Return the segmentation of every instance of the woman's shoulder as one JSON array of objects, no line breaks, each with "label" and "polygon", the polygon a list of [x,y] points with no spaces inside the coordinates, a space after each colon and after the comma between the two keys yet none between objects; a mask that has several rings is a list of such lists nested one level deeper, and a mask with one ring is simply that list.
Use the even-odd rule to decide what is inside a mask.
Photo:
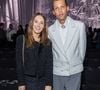
[{"label": "woman's shoulder", "polygon": [[26,36],[22,35],[19,35],[17,38],[17,40],[21,40]]},{"label": "woman's shoulder", "polygon": [[25,36],[23,35],[19,35],[16,40],[16,44],[23,43],[23,38],[25,38]]}]

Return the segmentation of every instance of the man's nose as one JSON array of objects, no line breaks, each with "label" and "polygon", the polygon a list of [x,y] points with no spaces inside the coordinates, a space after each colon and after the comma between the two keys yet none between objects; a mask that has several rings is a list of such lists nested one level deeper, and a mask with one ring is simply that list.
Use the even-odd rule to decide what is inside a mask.
[{"label": "man's nose", "polygon": [[58,11],[61,12],[62,12],[62,8],[59,8]]}]

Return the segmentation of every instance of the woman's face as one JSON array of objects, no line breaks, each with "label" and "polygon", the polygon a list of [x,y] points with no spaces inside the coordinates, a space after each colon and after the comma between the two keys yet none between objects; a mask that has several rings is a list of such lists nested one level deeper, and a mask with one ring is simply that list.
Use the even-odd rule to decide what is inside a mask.
[{"label": "woman's face", "polygon": [[37,15],[34,19],[33,24],[33,29],[34,33],[39,34],[41,33],[44,27],[44,19],[41,15]]}]

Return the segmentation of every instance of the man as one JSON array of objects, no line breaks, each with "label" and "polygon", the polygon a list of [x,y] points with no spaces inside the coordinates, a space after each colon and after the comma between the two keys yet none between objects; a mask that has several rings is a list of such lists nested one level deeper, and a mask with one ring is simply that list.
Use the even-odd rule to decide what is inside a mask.
[{"label": "man", "polygon": [[13,40],[14,35],[16,35],[16,30],[14,30],[13,24],[9,24],[9,27],[7,31],[7,35],[6,35],[9,42],[13,42],[14,38]]},{"label": "man", "polygon": [[54,24],[49,27],[49,38],[51,39],[53,48],[53,81],[53,90],[78,90],[80,89],[81,73],[83,70],[83,63],[85,55],[86,47],[86,38],[85,27],[83,23],[79,21],[74,20],[68,16],[69,7],[67,1],[63,0],[53,0],[53,14],[56,16],[56,20]]}]

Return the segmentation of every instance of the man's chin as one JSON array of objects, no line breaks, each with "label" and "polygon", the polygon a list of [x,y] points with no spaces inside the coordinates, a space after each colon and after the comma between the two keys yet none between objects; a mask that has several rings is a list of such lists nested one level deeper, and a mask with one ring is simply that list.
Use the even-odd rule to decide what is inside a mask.
[{"label": "man's chin", "polygon": [[58,19],[61,21],[65,21],[65,19],[63,18]]},{"label": "man's chin", "polygon": [[61,18],[57,20],[59,21],[59,22],[63,24],[65,21],[66,20]]}]

